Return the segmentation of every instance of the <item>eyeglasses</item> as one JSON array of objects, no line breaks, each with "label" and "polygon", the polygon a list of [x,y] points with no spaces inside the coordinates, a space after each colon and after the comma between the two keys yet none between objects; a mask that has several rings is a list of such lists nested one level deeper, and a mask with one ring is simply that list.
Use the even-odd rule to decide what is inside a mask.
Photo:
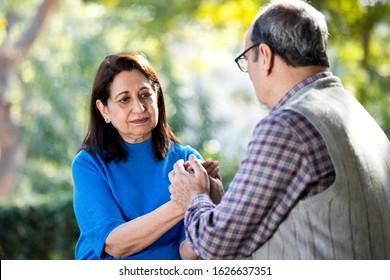
[{"label": "eyeglasses", "polygon": [[248,61],[246,57],[245,56],[246,53],[253,48],[259,46],[260,44],[261,43],[257,43],[248,48],[241,54],[235,59],[235,61],[237,64],[240,70],[244,72],[248,72]]}]

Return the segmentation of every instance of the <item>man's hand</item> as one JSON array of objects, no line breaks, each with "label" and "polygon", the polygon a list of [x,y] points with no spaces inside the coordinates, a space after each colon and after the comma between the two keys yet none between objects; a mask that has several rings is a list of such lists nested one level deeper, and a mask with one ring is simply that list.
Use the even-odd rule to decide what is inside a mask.
[{"label": "man's hand", "polygon": [[[199,194],[210,194],[210,183],[208,174],[206,169],[202,166],[202,162],[195,157],[194,155],[190,155],[188,163],[184,164],[184,161],[182,160],[177,161],[174,166],[174,170],[169,173],[169,179],[171,183],[169,187],[169,191],[171,192],[171,200],[178,204],[185,212],[187,210],[193,198]],[[186,171],[190,169],[190,172]]]}]

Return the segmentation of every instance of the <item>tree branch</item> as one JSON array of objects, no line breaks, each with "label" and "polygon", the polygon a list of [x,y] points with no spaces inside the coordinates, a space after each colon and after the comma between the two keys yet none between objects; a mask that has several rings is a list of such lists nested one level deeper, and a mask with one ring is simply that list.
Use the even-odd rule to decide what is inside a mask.
[{"label": "tree branch", "polygon": [[44,23],[47,19],[53,9],[60,0],[44,0],[37,10],[37,12],[30,25],[28,29],[26,29],[24,33],[19,42],[18,41],[15,45],[16,50],[21,53],[21,61],[25,58],[32,45],[38,36],[41,30]]}]

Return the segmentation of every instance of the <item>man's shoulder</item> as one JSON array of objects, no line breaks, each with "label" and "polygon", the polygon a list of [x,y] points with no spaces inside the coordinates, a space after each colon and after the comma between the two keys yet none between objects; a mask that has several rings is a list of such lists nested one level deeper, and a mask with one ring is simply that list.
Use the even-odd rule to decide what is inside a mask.
[{"label": "man's shoulder", "polygon": [[303,143],[309,140],[306,139],[312,139],[320,137],[318,131],[310,121],[303,115],[296,111],[288,109],[281,109],[271,113],[266,117],[260,121],[256,127],[255,131],[254,136],[267,138],[272,137],[276,139],[281,137],[286,138],[290,141],[296,140]]},{"label": "man's shoulder", "polygon": [[272,112],[261,120],[259,122],[257,126],[275,126],[290,127],[294,127],[298,125],[303,122],[305,123],[309,121],[303,116],[303,115],[296,111],[288,109],[282,109]]}]

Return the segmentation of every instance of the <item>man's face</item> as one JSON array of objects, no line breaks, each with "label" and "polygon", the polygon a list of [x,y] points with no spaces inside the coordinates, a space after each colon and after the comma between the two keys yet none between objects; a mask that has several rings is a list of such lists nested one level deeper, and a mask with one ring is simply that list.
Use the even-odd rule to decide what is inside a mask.
[{"label": "man's face", "polygon": [[[263,68],[260,62],[261,59],[259,51],[259,47],[255,47],[246,53],[246,57],[248,64],[248,74],[254,88],[257,98],[260,103],[265,104],[264,91],[264,85],[262,77],[263,73]],[[251,39],[252,26],[248,29],[248,33],[245,42],[245,49],[250,47],[254,44]]]}]

